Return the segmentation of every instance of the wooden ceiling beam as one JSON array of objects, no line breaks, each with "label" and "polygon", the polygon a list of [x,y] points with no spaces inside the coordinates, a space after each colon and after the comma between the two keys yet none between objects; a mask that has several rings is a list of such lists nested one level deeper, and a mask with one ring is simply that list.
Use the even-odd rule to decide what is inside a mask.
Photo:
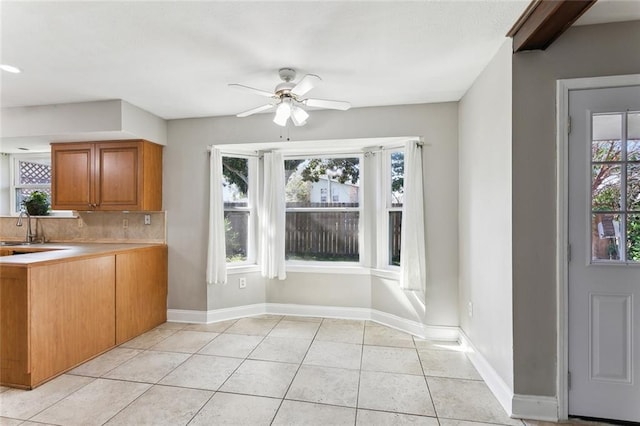
[{"label": "wooden ceiling beam", "polygon": [[585,12],[598,0],[533,0],[506,35],[513,38],[513,49],[514,53],[519,51],[545,49],[549,46]]}]

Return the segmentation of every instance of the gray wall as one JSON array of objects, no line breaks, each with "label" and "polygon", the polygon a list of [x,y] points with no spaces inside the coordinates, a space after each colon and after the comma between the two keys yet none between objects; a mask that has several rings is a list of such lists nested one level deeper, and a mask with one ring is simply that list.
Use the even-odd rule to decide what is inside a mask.
[{"label": "gray wall", "polygon": [[[242,119],[226,117],[174,120],[168,123],[168,144],[165,151],[164,190],[165,207],[167,211],[169,255],[169,308],[196,310],[216,309],[263,302],[309,304],[361,307],[372,303],[371,291],[360,277],[349,275],[306,274],[300,279],[301,274],[294,273],[284,282],[273,281],[266,283],[255,274],[246,274],[253,289],[238,289],[236,276],[231,276],[232,282],[226,286],[205,286],[208,201],[208,162],[207,145],[229,143],[271,142],[281,140],[311,140],[400,136],[422,136],[429,145],[424,150],[427,246],[430,267],[429,275],[432,296],[426,318],[427,323],[437,325],[457,325],[457,213],[458,172],[457,167],[457,103],[444,103],[353,109],[345,112],[327,111],[314,111],[305,127],[284,130],[273,124],[271,114],[262,114]],[[402,313],[393,300],[385,301],[377,296],[374,309]]]},{"label": "gray wall", "polygon": [[555,265],[556,233],[555,219],[556,209],[556,184],[555,85],[557,79],[630,74],[640,72],[640,21],[576,27],[570,29],[545,51],[518,53],[513,56],[513,244],[514,378],[514,393],[552,396],[556,395],[556,269]]},{"label": "gray wall", "polygon": [[[513,387],[512,336],[512,320],[511,207],[511,145],[512,99],[511,95],[512,51],[511,39],[507,39],[491,61],[459,103],[459,264],[460,284],[459,311],[461,328],[509,387]],[[472,316],[468,314],[468,303],[473,303]]]}]

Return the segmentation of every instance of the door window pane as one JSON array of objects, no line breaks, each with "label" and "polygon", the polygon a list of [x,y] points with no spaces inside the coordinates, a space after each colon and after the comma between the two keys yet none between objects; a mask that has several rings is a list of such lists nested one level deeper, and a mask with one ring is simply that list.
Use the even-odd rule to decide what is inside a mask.
[{"label": "door window pane", "polygon": [[640,112],[621,112],[617,113],[596,114],[592,116],[592,137],[591,148],[592,152],[591,171],[592,228],[591,232],[592,250],[592,260],[600,261],[639,262],[640,242],[640,226],[638,222],[640,215]]},{"label": "door window pane", "polygon": [[620,215],[606,214],[594,214],[592,221],[592,258],[595,260],[620,260],[619,242],[620,238]]},{"label": "door window pane", "polygon": [[628,115],[627,157],[628,161],[640,161],[640,112],[629,112]]},{"label": "door window pane", "polygon": [[629,163],[627,166],[627,206],[628,210],[633,211],[640,211],[640,163]]},{"label": "door window pane", "polygon": [[592,166],[592,206],[593,211],[620,211],[621,183],[620,177],[621,169],[620,165],[603,164]]},{"label": "door window pane", "polygon": [[592,146],[592,157],[594,162],[615,161],[619,161],[621,158],[621,140],[606,140],[604,141],[593,141]]},{"label": "door window pane", "polygon": [[627,254],[629,261],[640,262],[640,214],[634,214],[628,215],[627,228]]}]

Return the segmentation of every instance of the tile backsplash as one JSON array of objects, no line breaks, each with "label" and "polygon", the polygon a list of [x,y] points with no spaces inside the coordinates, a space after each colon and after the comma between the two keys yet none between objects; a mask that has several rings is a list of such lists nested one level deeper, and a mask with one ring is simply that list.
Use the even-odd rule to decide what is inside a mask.
[{"label": "tile backsplash", "polygon": [[[31,218],[32,231],[37,229],[37,238],[44,238],[46,242],[104,242],[159,243],[166,243],[166,212],[74,212],[77,217],[71,218],[49,217]],[[17,217],[0,217],[0,240],[24,240],[26,233],[26,223],[21,227],[16,227]],[[144,225],[145,215],[150,215],[150,224]]]}]

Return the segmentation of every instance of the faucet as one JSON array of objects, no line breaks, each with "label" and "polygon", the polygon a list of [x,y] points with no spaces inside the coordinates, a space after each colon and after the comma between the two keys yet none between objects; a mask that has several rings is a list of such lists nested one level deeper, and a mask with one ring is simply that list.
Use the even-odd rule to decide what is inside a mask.
[{"label": "faucet", "polygon": [[25,243],[29,243],[33,242],[34,238],[36,235],[32,233],[31,224],[31,217],[30,215],[26,210],[22,210],[19,216],[17,221],[16,226],[21,227],[22,225],[22,221],[23,215],[26,215],[27,219],[27,228],[26,232]]}]

